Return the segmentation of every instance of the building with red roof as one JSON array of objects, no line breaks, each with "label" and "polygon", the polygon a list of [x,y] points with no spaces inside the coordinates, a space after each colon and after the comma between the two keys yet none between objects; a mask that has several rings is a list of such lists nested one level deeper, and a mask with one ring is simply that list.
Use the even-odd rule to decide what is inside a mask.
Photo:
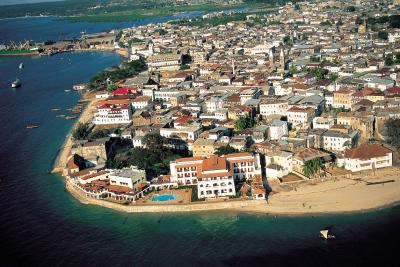
[{"label": "building with red roof", "polygon": [[392,151],[382,145],[378,144],[364,144],[359,147],[347,150],[344,155],[344,168],[353,172],[382,168],[392,166]]}]

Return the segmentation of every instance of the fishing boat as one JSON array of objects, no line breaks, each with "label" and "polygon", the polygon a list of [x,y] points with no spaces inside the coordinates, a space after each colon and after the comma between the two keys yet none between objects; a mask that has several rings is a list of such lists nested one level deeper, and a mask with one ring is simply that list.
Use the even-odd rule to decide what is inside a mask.
[{"label": "fishing boat", "polygon": [[335,235],[331,234],[329,229],[323,229],[325,230],[321,230],[320,233],[320,237],[328,240],[329,239],[335,239],[336,237]]},{"label": "fishing boat", "polygon": [[33,124],[29,125],[27,125],[26,128],[29,129],[37,128],[40,126]]},{"label": "fishing boat", "polygon": [[19,68],[19,69],[23,69],[24,67],[23,63],[20,63]]},{"label": "fishing boat", "polygon": [[17,88],[21,86],[22,85],[20,80],[17,78],[16,79],[13,83],[12,81],[11,87],[13,88]]},{"label": "fishing boat", "polygon": [[78,118],[75,116],[66,116],[66,118],[65,116],[66,120],[72,120]]}]

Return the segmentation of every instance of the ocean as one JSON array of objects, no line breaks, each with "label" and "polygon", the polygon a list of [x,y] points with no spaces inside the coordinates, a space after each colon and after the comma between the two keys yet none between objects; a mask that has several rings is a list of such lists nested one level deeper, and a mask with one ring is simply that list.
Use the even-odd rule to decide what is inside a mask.
[{"label": "ocean", "polygon": [[[280,216],[223,211],[171,214],[127,214],[99,207],[82,204],[65,191],[63,179],[59,176],[49,173],[57,153],[74,122],[56,118],[56,114],[66,114],[66,109],[74,106],[79,98],[78,92],[64,92],[74,84],[87,81],[97,72],[109,66],[117,65],[121,59],[117,54],[85,52],[60,54],[49,57],[0,57],[0,126],[3,139],[0,143],[0,266],[228,266],[396,266],[400,219],[400,206],[389,207],[374,211],[342,214],[295,216]],[[332,225],[337,240],[322,241],[318,236],[321,229]],[[11,89],[10,84],[18,76],[24,85],[18,89]],[[40,124],[38,129],[25,129],[28,124]],[[51,112],[51,108],[61,108],[60,113]],[[22,70],[17,69],[22,61],[26,67]]]}]

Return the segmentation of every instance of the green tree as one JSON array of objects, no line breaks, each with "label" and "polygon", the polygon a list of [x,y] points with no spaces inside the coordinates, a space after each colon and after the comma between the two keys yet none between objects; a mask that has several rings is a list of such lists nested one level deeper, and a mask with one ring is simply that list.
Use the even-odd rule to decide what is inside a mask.
[{"label": "green tree", "polygon": [[217,148],[215,154],[220,155],[218,156],[234,153],[239,152],[238,150],[228,145],[226,146],[222,146]]},{"label": "green tree", "polygon": [[385,126],[387,131],[388,140],[390,144],[398,149],[400,148],[400,119],[395,119],[391,118],[385,122]]},{"label": "green tree", "polygon": [[354,6],[348,6],[345,10],[348,12],[355,12],[356,10]]},{"label": "green tree", "polygon": [[117,88],[118,90],[118,86],[114,85],[115,84],[111,84],[107,86],[107,91],[110,93],[116,90]]},{"label": "green tree", "polygon": [[286,44],[290,42],[290,36],[287,35],[283,38],[283,42]]},{"label": "green tree", "polygon": [[328,79],[332,81],[336,81],[338,77],[339,76],[335,73],[331,72],[332,73],[329,73]]},{"label": "green tree", "polygon": [[317,80],[321,80],[325,78],[326,71],[324,69],[320,68],[311,68],[307,70],[307,72],[315,77],[316,77]]},{"label": "green tree", "polygon": [[314,176],[317,173],[319,173],[323,166],[323,162],[322,158],[318,157],[308,161],[303,165],[303,174],[308,177]]},{"label": "green tree", "polygon": [[385,64],[386,66],[390,66],[393,65],[394,62],[393,59],[392,55],[387,55],[385,58]]},{"label": "green tree", "polygon": [[388,33],[385,31],[379,31],[378,34],[378,38],[385,40],[388,40]]},{"label": "green tree", "polygon": [[185,64],[184,64],[180,66],[180,70],[185,70],[190,69],[190,66]]},{"label": "green tree", "polygon": [[238,130],[242,130],[253,127],[254,125],[254,119],[251,118],[247,116],[245,117],[241,117],[237,120],[235,122],[235,129]]},{"label": "green tree", "polygon": [[72,134],[72,136],[74,140],[83,140],[87,138],[90,132],[90,127],[88,123],[79,123],[75,129],[73,129]]}]

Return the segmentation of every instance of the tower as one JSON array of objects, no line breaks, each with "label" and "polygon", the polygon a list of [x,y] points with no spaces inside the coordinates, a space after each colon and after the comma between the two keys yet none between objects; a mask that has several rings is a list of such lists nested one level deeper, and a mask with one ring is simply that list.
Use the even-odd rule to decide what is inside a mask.
[{"label": "tower", "polygon": [[273,65],[274,63],[274,56],[273,49],[272,47],[269,51],[269,61],[270,65]]},{"label": "tower", "polygon": [[280,56],[280,63],[279,70],[282,72],[284,72],[286,63],[285,60],[285,56],[284,52],[283,47],[281,47]]},{"label": "tower", "polygon": [[367,22],[365,17],[363,23],[359,26],[358,31],[360,34],[365,34],[367,30]]},{"label": "tower", "polygon": [[150,41],[148,46],[149,52],[149,54],[154,54],[154,46],[153,42]]}]

